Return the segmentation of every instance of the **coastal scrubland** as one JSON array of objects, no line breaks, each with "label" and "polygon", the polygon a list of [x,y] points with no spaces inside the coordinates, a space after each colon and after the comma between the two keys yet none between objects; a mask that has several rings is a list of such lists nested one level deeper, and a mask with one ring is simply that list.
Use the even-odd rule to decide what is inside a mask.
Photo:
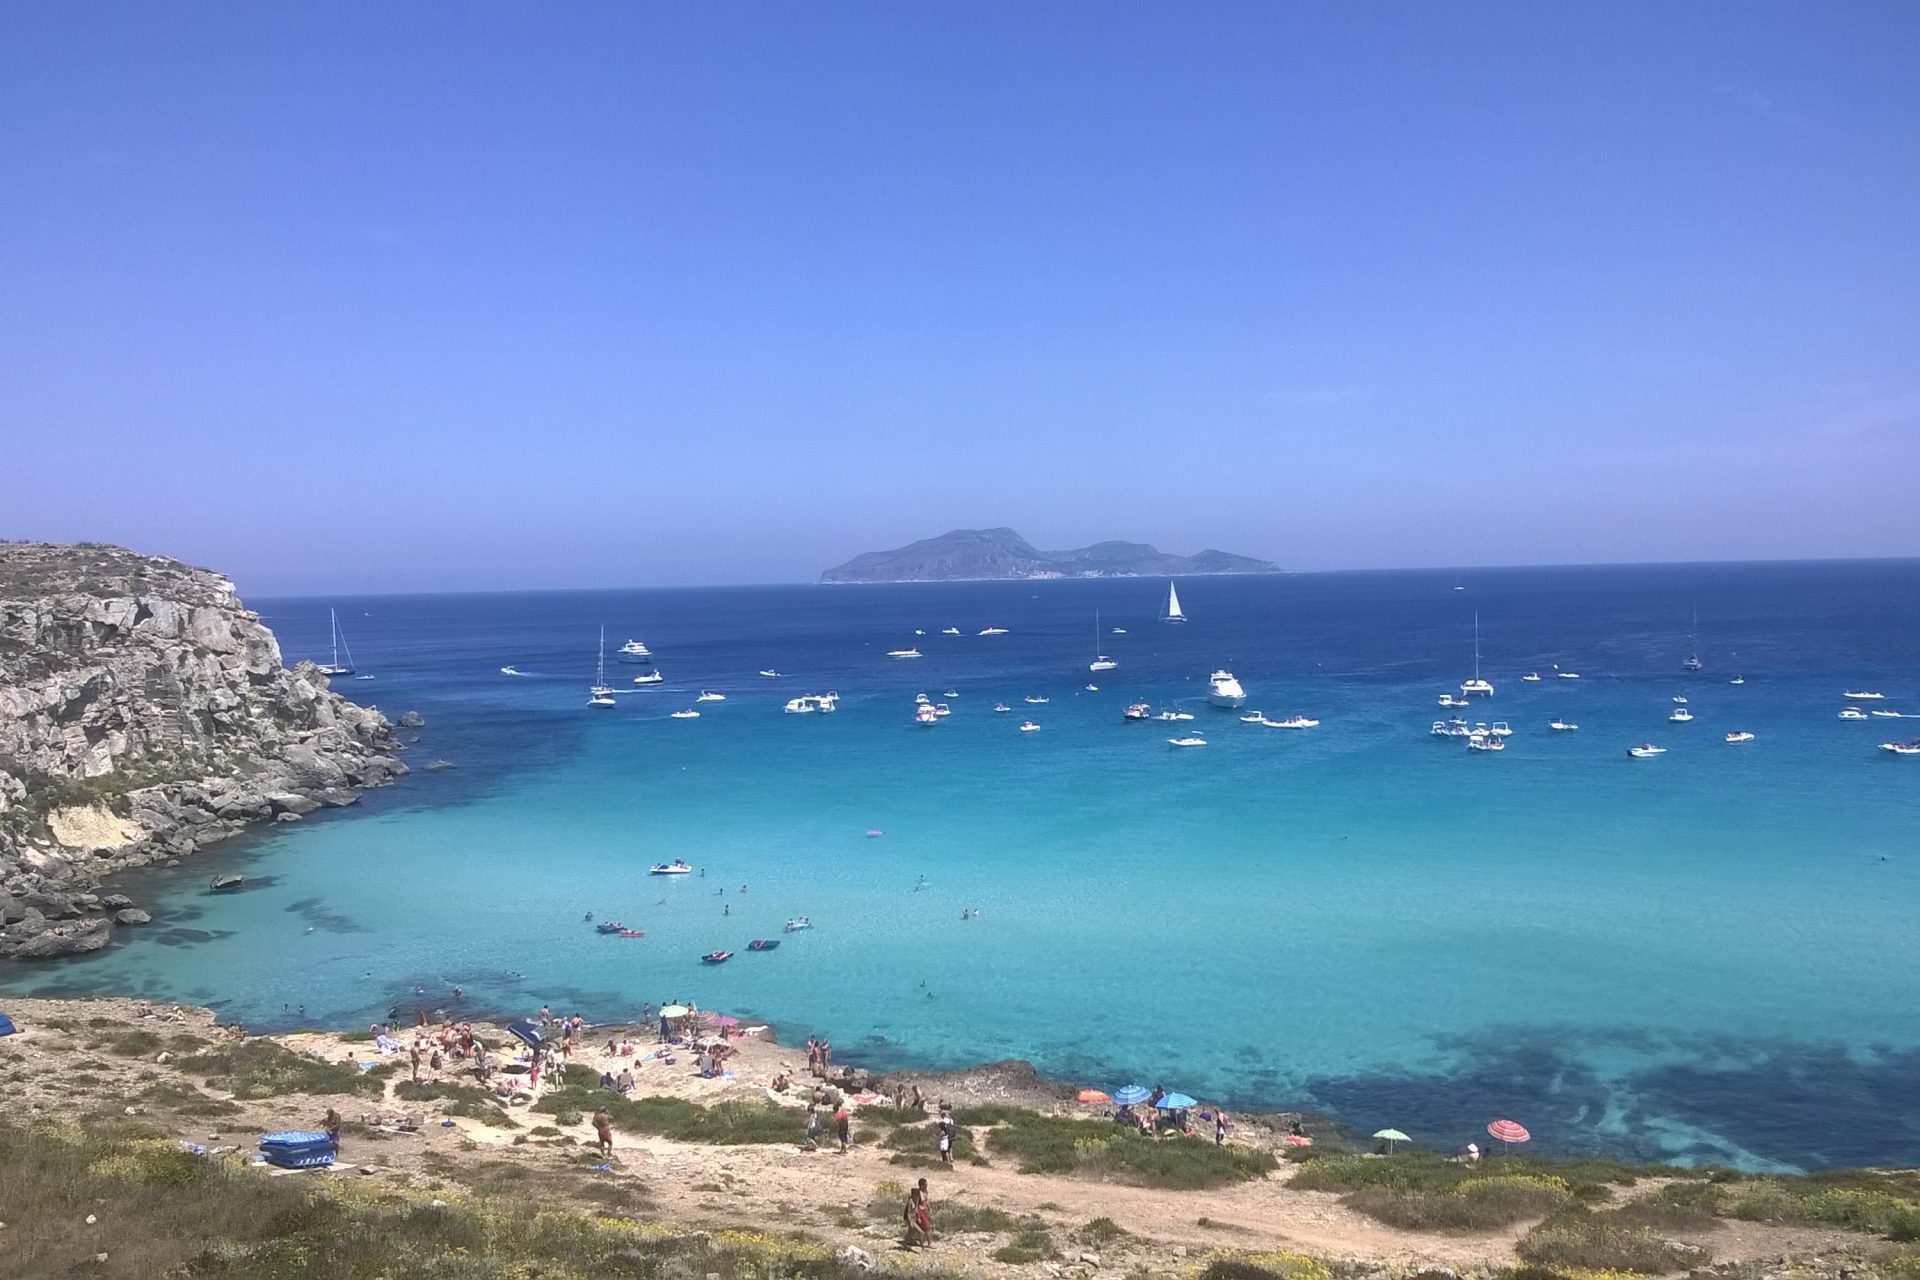
[{"label": "coastal scrubland", "polygon": [[[203,1012],[168,1020],[139,1017],[131,1001],[9,1001],[24,1032],[0,1040],[0,1087],[11,1100],[0,1133],[0,1275],[373,1277],[457,1267],[476,1277],[826,1278],[858,1274],[1181,1277],[1208,1280],[1613,1280],[1680,1274],[1741,1280],[1920,1280],[1920,1172],[1860,1170],[1796,1177],[1500,1156],[1471,1166],[1418,1150],[1384,1158],[1345,1150],[1334,1132],[1301,1151],[1252,1121],[1221,1147],[1205,1136],[1141,1137],[1070,1105],[957,1091],[954,1166],[941,1164],[928,1116],[882,1103],[856,1107],[852,1151],[802,1150],[803,1110],[764,1085],[793,1054],[770,1041],[747,1042],[732,1080],[701,1078],[686,1065],[646,1064],[634,1098],[597,1089],[597,1067],[577,1065],[533,1106],[504,1107],[458,1076],[417,1082],[358,1038],[314,1032],[230,1042]],[[260,1132],[314,1126],[329,1105],[345,1115],[341,1159],[331,1171],[273,1172],[252,1162]],[[907,1189],[921,1176],[932,1186],[936,1239],[930,1249],[905,1249],[900,1214]],[[615,1124],[614,1158],[598,1154],[586,1116],[606,1104]]]}]

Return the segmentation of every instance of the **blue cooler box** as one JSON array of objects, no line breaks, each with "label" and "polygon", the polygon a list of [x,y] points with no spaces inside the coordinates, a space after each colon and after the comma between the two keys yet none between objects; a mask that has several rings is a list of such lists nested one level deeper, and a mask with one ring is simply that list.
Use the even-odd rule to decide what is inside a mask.
[{"label": "blue cooler box", "polygon": [[259,1144],[264,1160],[278,1168],[296,1169],[328,1166],[334,1162],[335,1149],[327,1134],[315,1131],[282,1131],[261,1136]]}]

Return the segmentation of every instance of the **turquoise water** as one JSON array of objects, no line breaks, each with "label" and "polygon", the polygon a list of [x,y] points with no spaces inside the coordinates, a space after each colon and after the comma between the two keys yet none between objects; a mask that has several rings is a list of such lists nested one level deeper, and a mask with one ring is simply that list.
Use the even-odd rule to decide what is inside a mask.
[{"label": "turquoise water", "polygon": [[[346,813],[267,833],[130,881],[157,924],[98,956],[4,975],[12,989],[133,991],[212,1004],[254,1026],[369,1023],[392,1007],[444,1004],[454,983],[485,1010],[575,1009],[603,1021],[679,996],[832,1038],[843,1059],[948,1066],[1014,1056],[1074,1081],[1160,1083],[1232,1105],[1321,1107],[1364,1132],[1390,1124],[1438,1146],[1462,1145],[1498,1114],[1521,1119],[1544,1149],[1789,1166],[1920,1160],[1907,1102],[1920,1084],[1920,1013],[1914,1009],[1920,762],[1875,749],[1920,722],[1838,720],[1845,688],[1883,690],[1882,707],[1920,713],[1920,562],[1330,575],[1182,582],[1187,627],[1157,623],[1164,582],[1067,582],[267,601],[260,606],[290,657],[322,651],[328,603],[338,604],[366,680],[341,683],[349,696],[429,717],[412,763],[446,756],[457,770],[416,774]],[[1496,697],[1467,713],[1517,730],[1500,756],[1429,736],[1437,696],[1470,673],[1474,611]],[[652,646],[669,682],[598,713],[583,706],[599,624]],[[1204,706],[1207,672],[1224,663],[1242,678],[1254,709],[1321,718],[1312,731],[1265,730]],[[1121,721],[1132,699],[1188,702],[1210,746],[1177,752],[1165,724]],[[931,729],[911,724],[913,693],[953,691],[954,715]],[[844,699],[833,716],[784,716],[786,697],[832,688]],[[1098,639],[1122,667],[1090,678],[1094,610],[1129,634]],[[206,894],[206,878],[231,863],[264,879],[239,896]],[[800,913],[819,925],[765,955],[744,950]],[[581,922],[585,910],[646,930],[645,939],[602,938]],[[690,722],[668,719],[704,686],[729,695]],[[705,877],[650,879],[645,866],[677,855]],[[1680,672],[1696,602],[1703,673]],[[1671,748],[1657,761],[1628,761],[1623,749],[1646,738]],[[1689,695],[1693,724],[1668,724],[1674,693]],[[717,970],[696,959],[720,946],[740,953]],[[915,642],[922,660],[883,657]]]}]

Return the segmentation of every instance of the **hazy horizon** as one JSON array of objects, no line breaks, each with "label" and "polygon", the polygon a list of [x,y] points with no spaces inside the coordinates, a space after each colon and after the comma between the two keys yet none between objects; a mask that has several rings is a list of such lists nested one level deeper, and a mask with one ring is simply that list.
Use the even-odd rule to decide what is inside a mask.
[{"label": "hazy horizon", "polygon": [[112,541],[210,566],[264,595],[801,582],[855,555],[966,527],[1010,526],[1042,548],[1124,538],[1186,555],[1211,546],[1298,571],[1907,557],[1915,551],[1908,477],[1920,474],[1920,78],[1920,8],[1899,3],[1307,8],[1227,1],[1189,6],[745,4],[718,9],[423,4],[394,9],[104,5],[20,9],[0,50],[1,416],[9,462],[0,537]]}]

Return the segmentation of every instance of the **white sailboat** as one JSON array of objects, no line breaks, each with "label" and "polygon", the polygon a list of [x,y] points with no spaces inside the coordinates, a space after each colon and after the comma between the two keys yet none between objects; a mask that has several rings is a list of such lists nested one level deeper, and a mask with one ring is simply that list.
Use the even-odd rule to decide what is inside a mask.
[{"label": "white sailboat", "polygon": [[1689,654],[1682,664],[1684,670],[1690,672],[1701,671],[1703,664],[1697,653],[1697,633],[1698,615],[1696,606],[1693,611],[1693,618],[1690,630]]},{"label": "white sailboat", "polygon": [[1492,684],[1481,677],[1480,668],[1480,651],[1478,614],[1476,610],[1474,617],[1474,675],[1471,680],[1463,682],[1459,687],[1463,695],[1491,696],[1494,691]]},{"label": "white sailboat", "polygon": [[[332,642],[332,659],[330,663],[318,666],[317,670],[322,674],[331,677],[353,675],[355,669],[350,649],[346,645],[337,622],[337,613],[331,607],[329,611]],[[346,663],[341,663],[341,652],[346,648]]]},{"label": "white sailboat", "polygon": [[616,705],[612,688],[607,685],[605,674],[605,630],[603,625],[600,631],[599,648],[595,683],[590,689],[590,697],[587,705],[596,708],[610,708]]},{"label": "white sailboat", "polygon": [[1096,657],[1089,665],[1089,672],[1098,672],[1116,669],[1119,664],[1108,656],[1099,652],[1100,623],[1098,610],[1096,610],[1096,624],[1095,628],[1096,642]]},{"label": "white sailboat", "polygon": [[1187,618],[1182,610],[1174,583],[1170,581],[1169,586],[1169,592],[1166,610],[1161,620],[1165,622],[1178,624],[1187,622]]}]

